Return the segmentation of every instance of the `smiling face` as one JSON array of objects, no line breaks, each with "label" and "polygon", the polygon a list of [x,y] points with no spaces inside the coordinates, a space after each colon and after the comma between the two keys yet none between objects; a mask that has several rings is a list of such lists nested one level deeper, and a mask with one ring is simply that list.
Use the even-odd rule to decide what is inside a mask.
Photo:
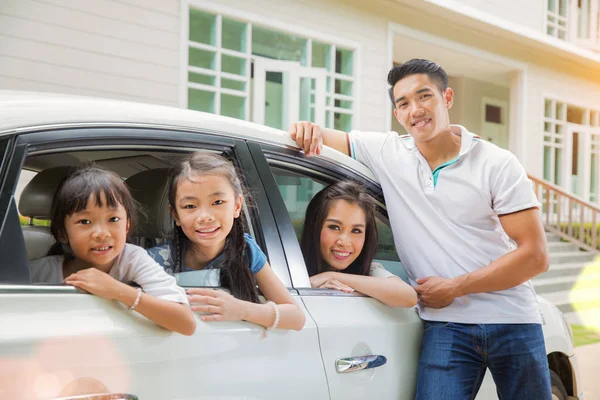
[{"label": "smiling face", "polygon": [[129,227],[129,222],[126,211],[122,204],[118,203],[116,208],[108,207],[106,196],[102,192],[100,200],[104,207],[99,207],[93,194],[87,199],[87,205],[85,209],[67,216],[64,221],[65,227],[66,239],[73,252],[77,262],[84,268],[94,267],[108,272],[117,256],[123,251]]},{"label": "smiling face", "polygon": [[184,233],[194,247],[208,254],[220,253],[224,247],[226,238],[232,228],[234,219],[240,216],[242,201],[242,195],[236,195],[233,188],[225,178],[219,175],[204,175],[192,174],[191,179],[180,178],[177,186],[175,198],[175,209],[172,213],[176,224],[181,227]]},{"label": "smiling face", "polygon": [[442,93],[434,81],[426,74],[412,74],[401,79],[394,85],[393,94],[395,105],[394,113],[398,121],[414,139],[417,142],[426,142],[436,137],[438,133],[448,129],[450,124],[448,110],[452,105],[454,92],[448,87]]},{"label": "smiling face", "polygon": [[327,215],[323,222],[320,237],[320,249],[323,260],[330,266],[336,270],[344,270],[354,262],[359,256],[363,248],[365,242],[366,220],[366,215],[362,208],[356,204],[350,203],[344,200],[335,200],[331,204]]}]

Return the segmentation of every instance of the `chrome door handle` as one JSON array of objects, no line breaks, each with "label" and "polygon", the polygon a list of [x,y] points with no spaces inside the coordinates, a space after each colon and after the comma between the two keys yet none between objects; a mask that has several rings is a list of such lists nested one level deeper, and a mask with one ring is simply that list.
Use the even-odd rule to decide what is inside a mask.
[{"label": "chrome door handle", "polygon": [[380,355],[369,355],[365,356],[362,356],[343,358],[336,360],[336,369],[338,373],[345,373],[363,370],[367,369],[374,368],[384,365],[387,361],[387,357]]},{"label": "chrome door handle", "polygon": [[79,395],[57,398],[53,400],[138,400],[138,396],[128,394],[120,393],[103,393],[101,394],[97,394]]}]

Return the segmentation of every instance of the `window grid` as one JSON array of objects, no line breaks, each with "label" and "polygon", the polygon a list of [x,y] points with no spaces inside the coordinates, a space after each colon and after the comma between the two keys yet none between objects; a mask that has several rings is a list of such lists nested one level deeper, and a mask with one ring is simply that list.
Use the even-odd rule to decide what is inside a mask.
[{"label": "window grid", "polygon": [[569,28],[567,0],[548,0],[547,7],[546,29],[546,33],[551,36],[556,37],[562,40],[567,40],[568,36],[568,28]]},{"label": "window grid", "polygon": [[[235,21],[245,24],[244,43],[245,53],[223,47],[223,20],[236,21],[228,16],[206,12],[194,7],[190,11],[188,17],[192,17],[192,11],[201,13],[205,17],[215,17],[215,27],[214,44],[205,43],[188,38],[188,51],[194,49],[212,54],[214,61],[211,68],[192,65],[188,58],[187,68],[188,108],[190,108],[190,90],[211,93],[214,97],[212,109],[201,110],[211,112],[222,115],[221,102],[223,95],[236,97],[244,101],[244,112],[243,119],[250,120],[250,91],[252,44],[252,26],[251,22]],[[354,66],[354,51],[340,48],[333,44],[317,42],[321,45],[328,45],[329,49],[326,61],[326,96],[325,111],[326,115],[325,126],[331,128],[335,127],[334,119],[344,116],[349,119],[350,129],[356,99],[353,94],[355,89]],[[237,74],[223,71],[223,56],[244,61],[244,73]],[[343,63],[338,58],[338,49],[341,58],[342,50],[350,55],[351,74],[340,73],[336,71],[336,62]],[[312,67],[313,55],[313,39],[307,38],[306,58],[301,61],[301,65]],[[312,80],[310,95],[310,103],[309,112],[312,117],[315,113],[315,97],[314,80]],[[244,84],[244,90],[235,89],[224,87],[224,81],[234,81]],[[205,80],[210,83],[200,83],[191,81],[190,76]],[[342,93],[342,86],[346,89],[347,93]]]}]

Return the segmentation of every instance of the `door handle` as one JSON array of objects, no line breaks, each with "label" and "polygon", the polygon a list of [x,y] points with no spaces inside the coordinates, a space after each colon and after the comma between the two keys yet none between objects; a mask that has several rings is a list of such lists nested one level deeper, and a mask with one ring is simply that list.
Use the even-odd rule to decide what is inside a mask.
[{"label": "door handle", "polygon": [[380,355],[369,355],[365,356],[362,356],[343,358],[336,360],[336,369],[338,373],[345,373],[363,370],[367,369],[374,368],[384,365],[387,361],[387,357]]},{"label": "door handle", "polygon": [[58,398],[53,400],[138,400],[138,397],[134,395],[121,393],[103,393],[99,394],[78,395]]}]

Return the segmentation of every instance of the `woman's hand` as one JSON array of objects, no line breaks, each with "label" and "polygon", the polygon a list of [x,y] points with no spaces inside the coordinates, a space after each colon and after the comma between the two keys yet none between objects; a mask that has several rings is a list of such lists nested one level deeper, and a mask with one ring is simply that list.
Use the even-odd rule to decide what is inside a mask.
[{"label": "woman's hand", "polygon": [[122,286],[128,286],[118,281],[106,273],[95,268],[86,268],[88,269],[81,270],[68,276],[64,281],[65,284],[71,285],[102,298],[109,300],[117,299],[123,290]]},{"label": "woman's hand", "polygon": [[204,315],[199,318],[204,321],[236,321],[243,320],[246,313],[245,306],[245,302],[235,298],[230,294],[221,290],[197,288],[199,289],[187,289],[188,297],[192,311],[196,311],[210,313],[209,315]]},{"label": "woman's hand", "polygon": [[343,292],[350,293],[355,291],[355,289],[341,282],[335,278],[335,273],[329,271],[322,273],[310,277],[311,287],[314,288],[325,288],[343,291]]}]

